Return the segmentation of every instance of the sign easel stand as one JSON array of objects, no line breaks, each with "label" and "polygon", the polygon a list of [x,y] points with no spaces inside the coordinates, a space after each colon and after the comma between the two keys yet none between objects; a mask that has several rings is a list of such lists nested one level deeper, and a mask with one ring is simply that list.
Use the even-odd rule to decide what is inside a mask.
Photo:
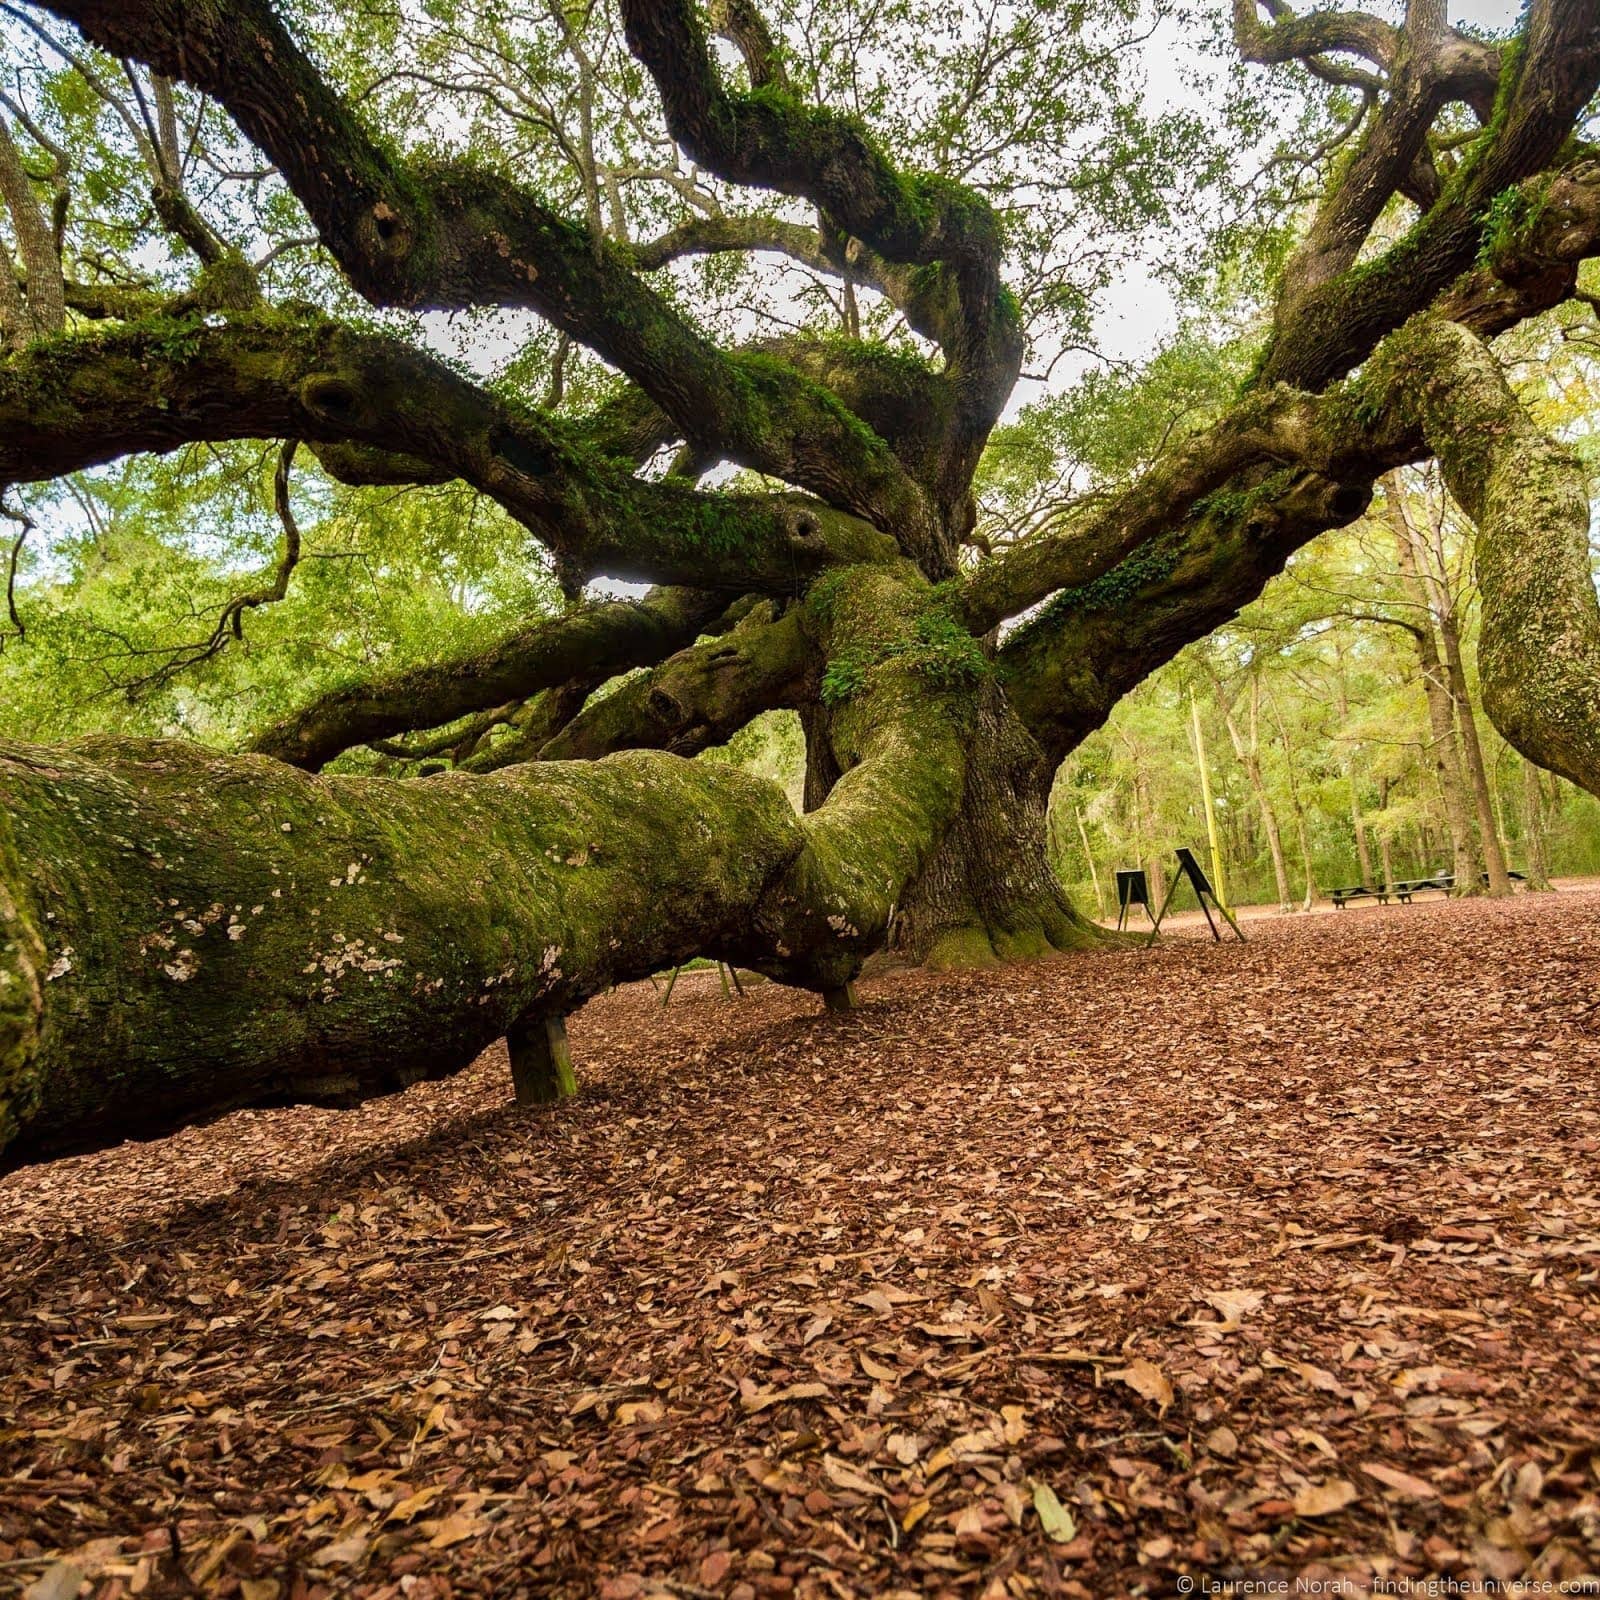
[{"label": "sign easel stand", "polygon": [[1240,942],[1246,942],[1235,918],[1216,893],[1190,849],[1180,846],[1176,852],[1179,870],[1172,879],[1147,941],[1146,947],[1153,943],[1170,906],[1179,883],[1186,877],[1194,890],[1215,942],[1221,942],[1221,936],[1208,904],[1208,899],[1221,914]]}]

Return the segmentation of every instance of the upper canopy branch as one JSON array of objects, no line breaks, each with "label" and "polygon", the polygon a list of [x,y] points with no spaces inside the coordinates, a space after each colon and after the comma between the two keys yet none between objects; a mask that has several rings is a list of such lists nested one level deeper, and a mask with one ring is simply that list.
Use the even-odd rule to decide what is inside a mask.
[{"label": "upper canopy branch", "polygon": [[[1306,466],[1360,483],[1415,457],[1423,442],[1414,432],[1360,456],[1336,460],[1332,439],[1344,437],[1307,421],[1312,398],[1287,386],[1260,387],[1239,406],[1146,471],[1127,491],[1089,507],[1057,529],[1020,543],[981,564],[963,586],[962,615],[979,632],[1059,592],[1092,585],[1157,537],[1180,526],[1207,496],[1238,491],[1237,475]],[[1488,338],[1563,302],[1574,293],[1579,264],[1600,252],[1600,161],[1584,156],[1550,177],[1528,180],[1519,209],[1528,220],[1498,237],[1490,258],[1462,277],[1438,303],[1435,314]],[[1328,396],[1331,417],[1342,400],[1360,391],[1347,387]],[[1360,403],[1369,412],[1378,408],[1370,397]]]},{"label": "upper canopy branch", "polygon": [[917,284],[915,316],[942,344],[964,404],[960,426],[985,437],[1020,369],[1023,341],[1014,308],[1001,286],[1002,227],[996,212],[970,188],[933,177],[900,173],[856,121],[830,110],[809,106],[771,82],[740,94],[725,85],[710,51],[708,39],[690,0],[621,0],[628,43],[656,80],[672,134],[696,161],[731,182],[754,185],[815,203],[828,227],[865,245],[888,262],[936,271]]},{"label": "upper canopy branch", "polygon": [[[1233,29],[1237,48],[1246,60],[1264,64],[1282,64],[1295,60],[1307,61],[1333,52],[1358,55],[1379,68],[1391,67],[1400,48],[1400,31],[1377,16],[1357,11],[1318,11],[1305,16],[1296,15],[1286,0],[1233,0]],[[1261,17],[1263,7],[1271,18],[1270,24]]]},{"label": "upper canopy branch", "polygon": [[796,484],[840,507],[917,539],[927,515],[923,500],[886,450],[802,377],[769,362],[754,379],[745,363],[721,350],[635,272],[629,252],[555,212],[527,188],[478,166],[405,160],[379,141],[295,41],[269,0],[192,7],[163,0],[40,0],[98,45],[118,56],[132,56],[217,98],[274,163],[312,217],[320,236],[355,287],[374,304],[448,309],[494,304],[529,307],[624,371],[705,451]]},{"label": "upper canopy branch", "polygon": [[686,0],[621,0],[629,46],[655,78],[673,135],[696,161],[727,179],[812,201],[841,228],[891,260],[917,265],[951,262],[996,283],[1001,247],[999,219],[981,199],[961,186],[901,174],[856,122],[831,111],[808,106],[770,85],[749,94],[733,94],[721,80],[694,7]]},{"label": "upper canopy branch", "polygon": [[937,343],[943,330],[937,318],[930,317],[927,299],[919,294],[911,270],[883,258],[856,240],[841,240],[817,228],[766,216],[717,214],[691,218],[648,241],[632,245],[632,259],[641,270],[656,270],[684,257],[732,252],[769,252],[781,254],[817,273],[876,290],[905,315],[909,326]]},{"label": "upper canopy branch", "polygon": [[322,319],[243,314],[233,320],[160,317],[38,344],[0,364],[0,485],[55,477],[136,451],[165,452],[194,441],[272,437],[377,447],[398,471],[409,454],[431,478],[442,468],[493,498],[549,546],[569,583],[600,574],[735,590],[788,589],[831,562],[881,559],[895,547],[864,523],[797,496],[700,493],[680,483],[637,479],[627,464],[604,455],[569,424],[500,400],[409,345]]},{"label": "upper canopy branch", "polygon": [[1450,177],[1438,201],[1387,254],[1357,265],[1356,255],[1384,203],[1409,178],[1438,104],[1450,93],[1454,36],[1440,25],[1437,0],[1415,8],[1430,26],[1407,29],[1393,98],[1368,135],[1361,153],[1326,202],[1303,250],[1286,273],[1273,341],[1261,366],[1261,378],[1316,391],[1361,363],[1382,338],[1430,303],[1472,266],[1484,243],[1486,221],[1499,195],[1542,171],[1556,158],[1600,84],[1600,0],[1534,0],[1519,49],[1502,51],[1497,98],[1487,126]]}]

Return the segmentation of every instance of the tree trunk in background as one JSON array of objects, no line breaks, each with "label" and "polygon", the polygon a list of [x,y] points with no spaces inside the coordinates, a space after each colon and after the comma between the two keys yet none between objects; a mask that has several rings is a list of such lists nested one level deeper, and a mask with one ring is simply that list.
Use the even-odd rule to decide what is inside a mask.
[{"label": "tree trunk in background", "polygon": [[1549,876],[1549,852],[1543,790],[1537,767],[1523,759],[1519,759],[1522,775],[1522,823],[1525,845],[1525,871],[1528,889],[1536,891],[1549,891],[1552,887]]},{"label": "tree trunk in background", "polygon": [[1291,805],[1295,821],[1297,842],[1301,858],[1305,887],[1302,909],[1308,911],[1315,905],[1317,890],[1304,808],[1301,801],[1296,766],[1296,753],[1291,743],[1276,696],[1269,690],[1269,702],[1284,753]]},{"label": "tree trunk in background", "polygon": [[1231,707],[1223,706],[1225,726],[1259,810],[1270,853],[1279,908],[1287,913],[1291,908],[1291,896],[1279,822],[1263,777],[1259,755],[1259,715],[1260,683],[1252,678],[1249,742],[1242,737]]},{"label": "tree trunk in background", "polygon": [[[1393,869],[1391,840],[1385,831],[1379,830],[1378,835],[1379,853],[1384,887],[1391,885],[1396,881]],[[1379,810],[1386,810],[1390,785],[1389,778],[1384,778],[1380,780],[1379,795]]]},{"label": "tree trunk in background", "polygon": [[1148,889],[1157,908],[1165,897],[1164,867],[1160,858],[1154,851],[1146,858],[1143,822],[1147,790],[1144,778],[1141,774],[1135,780],[1133,796],[1135,845],[1135,864],[1146,871]]},{"label": "tree trunk in background", "polygon": [[1102,919],[1107,915],[1106,903],[1081,809],[1075,804],[1074,809],[1078,831],[1090,874],[1096,901],[1097,916]]},{"label": "tree trunk in background", "polygon": [[[1400,493],[1392,495],[1399,526],[1404,526],[1415,553],[1415,565],[1430,598],[1430,609],[1438,631],[1442,661],[1460,737],[1490,895],[1503,896],[1511,891],[1477,724],[1465,674],[1455,604],[1449,586],[1441,536],[1438,529],[1424,530],[1416,526]],[[1456,891],[1463,892],[1459,877]]]},{"label": "tree trunk in background", "polygon": [[[1345,760],[1345,766],[1350,812],[1355,841],[1360,879],[1363,886],[1375,887],[1371,855],[1360,798],[1357,754],[1353,744]],[[1349,706],[1341,651],[1337,658],[1336,689],[1336,705],[1341,727],[1349,720]]]},{"label": "tree trunk in background", "polygon": [[1510,883],[1479,733],[1462,663],[1459,638],[1453,616],[1444,616],[1439,620],[1444,659],[1461,733],[1488,880],[1488,892],[1492,897],[1510,894]]},{"label": "tree trunk in background", "polygon": [[1483,866],[1476,844],[1466,780],[1463,772],[1447,676],[1440,654],[1430,593],[1420,573],[1414,531],[1403,511],[1397,474],[1386,480],[1387,497],[1399,571],[1409,600],[1417,609],[1417,623],[1412,635],[1416,646],[1431,735],[1429,745],[1443,803],[1451,847],[1452,865],[1458,892],[1469,892],[1477,886]]}]

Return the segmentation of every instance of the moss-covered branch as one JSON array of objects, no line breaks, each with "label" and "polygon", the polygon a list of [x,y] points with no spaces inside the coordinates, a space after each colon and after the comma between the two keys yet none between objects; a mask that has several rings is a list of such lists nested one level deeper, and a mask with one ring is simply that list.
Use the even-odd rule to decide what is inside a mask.
[{"label": "moss-covered branch", "polygon": [[[1287,276],[1274,337],[1261,367],[1261,379],[1317,391],[1361,363],[1383,337],[1430,304],[1472,266],[1492,238],[1499,198],[1546,170],[1569,142],[1575,123],[1600,86],[1600,0],[1565,0],[1531,7],[1521,40],[1503,51],[1497,95],[1487,125],[1448,180],[1438,201],[1394,246],[1371,261],[1349,265],[1363,241],[1341,225],[1327,262]],[[1395,151],[1417,140],[1419,121],[1445,90],[1435,63],[1424,68],[1430,91],[1411,93],[1388,148]],[[1334,190],[1323,211],[1344,221],[1373,215],[1371,194]],[[1411,163],[1397,161],[1387,172],[1409,173]],[[1365,182],[1365,167],[1346,176],[1348,182]]]},{"label": "moss-covered branch", "polygon": [[1135,480],[1126,490],[1070,519],[1065,525],[1017,545],[980,565],[961,587],[959,605],[963,621],[979,634],[1062,590],[1077,590],[1104,578],[1145,545],[1176,526],[1206,496],[1222,490],[1240,474],[1282,451],[1284,419],[1297,416],[1305,398],[1285,388],[1253,393],[1217,423],[1179,446]]},{"label": "moss-covered branch", "polygon": [[1014,710],[1048,754],[1059,761],[1105,721],[1121,697],[1187,645],[1222,626],[1258,595],[1294,552],[1324,531],[1347,524],[1366,508],[1371,477],[1344,483],[1303,469],[1257,465],[1197,505],[1191,513],[1103,577],[1059,596],[1004,643],[997,666]]},{"label": "moss-covered branch", "polygon": [[1013,301],[1001,286],[1002,228],[997,213],[973,190],[933,175],[900,172],[856,119],[805,103],[772,80],[740,94],[723,82],[695,7],[686,0],[622,0],[629,46],[654,76],[674,136],[699,162],[730,181],[768,189],[816,203],[830,231],[861,242],[885,262],[921,269],[899,296],[914,324],[930,332],[946,351],[959,431],[951,436],[960,457],[982,443],[1017,379],[1023,352],[1022,332]]},{"label": "moss-covered branch", "polygon": [[542,759],[594,759],[622,749],[655,748],[686,756],[725,742],[764,710],[796,706],[803,695],[815,693],[814,649],[804,630],[802,610],[793,608],[775,620],[770,605],[763,605],[721,637],[682,650],[583,709],[539,751]]},{"label": "moss-covered branch", "polygon": [[318,777],[261,756],[222,757],[179,742],[97,739],[55,749],[0,744],[0,1143],[10,1161],[157,1131],[232,1105],[301,1098],[352,1099],[456,1070],[507,1029],[571,1011],[599,989],[700,953],[721,954],[815,988],[838,988],[885,935],[895,905],[948,828],[961,795],[968,712],[961,692],[888,647],[911,637],[930,591],[913,572],[861,567],[842,574],[807,622],[824,651],[885,652],[832,733],[843,778],[822,810],[797,819],[780,789],[729,766],[635,752],[593,762],[537,762],[488,776],[447,774],[420,781]]},{"label": "moss-covered branch", "polygon": [[439,727],[474,712],[518,701],[582,676],[609,676],[657,662],[693,642],[727,608],[727,594],[704,590],[657,589],[638,601],[594,601],[515,631],[483,649],[340,686],[257,736],[251,749],[313,771],[353,746],[412,730]]},{"label": "moss-covered branch", "polygon": [[1263,0],[1233,0],[1232,16],[1235,43],[1244,59],[1264,64],[1280,64],[1296,60],[1306,61],[1330,53],[1352,53],[1385,70],[1391,66],[1402,45],[1400,30],[1375,15],[1360,11],[1320,10],[1307,15],[1295,15],[1284,0],[1269,0],[1270,23],[1260,16]]},{"label": "moss-covered branch", "polygon": [[[639,755],[602,763],[524,766],[490,777],[444,777],[423,781],[316,778],[262,757],[220,757],[180,743],[98,740],[55,751],[0,745],[0,809],[17,837],[2,891],[49,948],[6,958],[7,994],[22,983],[23,1006],[0,1012],[10,1035],[0,1056],[0,1140],[14,1159],[166,1129],[202,1112],[278,1099],[360,1097],[456,1069],[525,1015],[564,1014],[605,985],[714,948],[744,922],[767,884],[804,846],[782,793],[731,768]],[[44,958],[43,1011],[30,1025],[26,971]]]},{"label": "moss-covered branch", "polygon": [[[968,625],[979,632],[1060,592],[1093,589],[1098,598],[1132,599],[1140,590],[1133,565],[1111,577],[1151,541],[1183,525],[1212,496],[1222,506],[1252,503],[1280,467],[1310,468],[1363,490],[1383,471],[1420,458],[1427,448],[1415,423],[1407,423],[1387,388],[1358,377],[1333,390],[1320,402],[1285,385],[1258,385],[1231,412],[1151,466],[1123,492],[1087,508],[1058,528],[985,561],[963,584],[958,604]],[[1437,315],[1488,338],[1562,303],[1574,294],[1579,266],[1600,251],[1600,161],[1585,156],[1514,191],[1515,224],[1500,229],[1483,260],[1457,281],[1438,304]]]}]

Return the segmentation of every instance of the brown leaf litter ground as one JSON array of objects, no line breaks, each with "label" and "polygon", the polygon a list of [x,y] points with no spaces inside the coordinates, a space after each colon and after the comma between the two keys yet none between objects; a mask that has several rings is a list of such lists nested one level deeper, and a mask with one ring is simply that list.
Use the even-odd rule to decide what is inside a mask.
[{"label": "brown leaf litter ground", "polygon": [[644,984],[594,1002],[572,1027],[583,1096],[552,1113],[518,1113],[498,1049],[460,1077],[353,1111],[249,1111],[169,1139],[10,1175],[0,1192],[0,1592],[91,1594],[309,1596],[1008,1596],[1215,1592],[1228,1582],[1300,1577],[1302,1592],[1423,1592],[1404,1579],[1580,1578],[1600,1570],[1600,892],[1259,922],[1243,948],[1183,935],[1164,946],[968,976],[896,975],[866,984],[858,1014],[822,1015],[814,998],[766,986],[730,1002],[709,973],[685,976],[666,1014]]}]

